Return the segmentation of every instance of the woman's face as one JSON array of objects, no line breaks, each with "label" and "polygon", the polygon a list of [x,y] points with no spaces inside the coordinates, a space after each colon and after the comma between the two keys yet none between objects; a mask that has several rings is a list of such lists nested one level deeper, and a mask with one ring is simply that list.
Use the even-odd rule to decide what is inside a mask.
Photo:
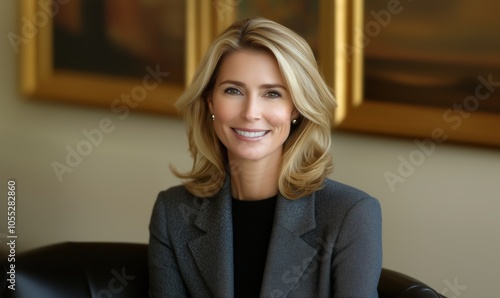
[{"label": "woman's face", "polygon": [[217,136],[226,147],[230,160],[269,160],[281,157],[282,147],[290,132],[291,121],[298,114],[295,109],[289,92],[286,87],[276,60],[272,54],[262,51],[244,50],[232,53],[226,56],[220,66],[212,95],[208,100],[210,111],[215,117],[214,126]]}]

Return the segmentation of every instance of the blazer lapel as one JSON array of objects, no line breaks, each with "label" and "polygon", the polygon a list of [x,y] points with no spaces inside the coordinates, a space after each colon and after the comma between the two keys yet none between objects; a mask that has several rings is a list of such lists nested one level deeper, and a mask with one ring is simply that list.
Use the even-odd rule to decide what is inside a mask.
[{"label": "blazer lapel", "polygon": [[208,199],[209,201],[200,211],[194,223],[197,227],[206,233],[200,237],[194,239],[188,243],[190,250],[197,265],[206,284],[210,289],[214,297],[234,297],[233,248],[232,215],[231,204],[231,197],[228,185],[225,185],[219,195],[216,197]]},{"label": "blazer lapel", "polygon": [[269,246],[261,293],[261,297],[286,297],[295,286],[318,252],[318,251],[300,238],[300,236],[316,227],[314,205],[314,195],[296,200],[289,200],[279,195],[276,207],[273,229]]}]

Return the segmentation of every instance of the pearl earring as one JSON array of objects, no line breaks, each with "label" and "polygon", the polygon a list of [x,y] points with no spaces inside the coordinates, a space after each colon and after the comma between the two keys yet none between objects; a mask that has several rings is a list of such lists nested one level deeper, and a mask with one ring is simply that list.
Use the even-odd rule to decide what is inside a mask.
[{"label": "pearl earring", "polygon": [[297,119],[293,119],[291,123],[294,125],[297,124]]},{"label": "pearl earring", "polygon": [[212,113],[211,117],[214,122],[215,119],[215,115],[213,114]]}]

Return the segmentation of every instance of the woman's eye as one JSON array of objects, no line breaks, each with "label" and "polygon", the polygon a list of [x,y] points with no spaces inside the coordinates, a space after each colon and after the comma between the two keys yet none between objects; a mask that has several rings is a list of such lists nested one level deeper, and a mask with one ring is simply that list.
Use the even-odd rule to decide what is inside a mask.
[{"label": "woman's eye", "polygon": [[234,88],[228,88],[223,91],[227,94],[234,95],[241,95],[241,93],[238,89]]},{"label": "woman's eye", "polygon": [[266,96],[272,98],[277,98],[281,97],[281,94],[279,92],[275,91],[271,91],[267,93]]}]

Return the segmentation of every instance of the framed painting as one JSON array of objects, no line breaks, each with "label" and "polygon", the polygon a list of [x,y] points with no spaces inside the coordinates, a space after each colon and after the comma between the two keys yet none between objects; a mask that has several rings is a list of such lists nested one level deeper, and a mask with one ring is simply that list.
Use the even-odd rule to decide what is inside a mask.
[{"label": "framed painting", "polygon": [[273,20],[293,30],[303,36],[312,48],[317,60],[320,70],[328,84],[333,88],[338,104],[335,115],[334,123],[340,123],[345,116],[348,98],[347,81],[348,61],[344,57],[344,51],[343,47],[347,42],[347,33],[349,0],[338,0],[334,1],[328,0],[220,0],[214,2],[218,18],[218,30],[227,27],[236,20],[259,16]]},{"label": "framed painting", "polygon": [[439,143],[447,141],[500,147],[500,31],[496,30],[500,25],[496,12],[500,9],[500,3],[488,0],[470,1],[458,1],[448,0],[436,2],[420,1],[374,0],[370,1],[352,0],[350,23],[349,44],[345,47],[350,76],[348,90],[351,95],[346,118],[339,124],[339,129],[416,138],[427,138]]},{"label": "framed painting", "polygon": [[178,114],[173,104],[183,91],[203,53],[216,32],[215,11],[208,1],[194,0],[55,0],[50,1],[20,0],[21,39],[20,46],[20,82],[22,93],[29,98],[107,107],[114,112],[125,114],[132,110],[149,111],[170,114]]}]

